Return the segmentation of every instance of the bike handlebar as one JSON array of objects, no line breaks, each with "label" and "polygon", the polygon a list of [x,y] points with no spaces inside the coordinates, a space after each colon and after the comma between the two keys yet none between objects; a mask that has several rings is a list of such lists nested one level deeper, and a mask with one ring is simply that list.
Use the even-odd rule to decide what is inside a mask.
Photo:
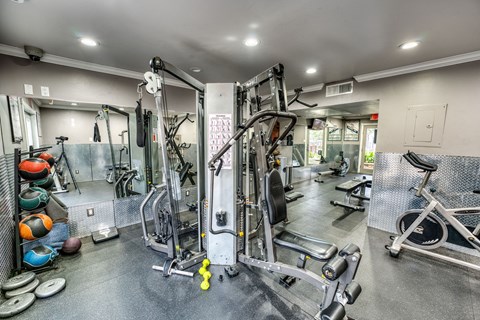
[{"label": "bike handlebar", "polygon": [[425,161],[419,158],[417,154],[411,151],[410,151],[402,156],[413,166],[419,169],[429,172],[433,172],[437,170],[437,165]]}]

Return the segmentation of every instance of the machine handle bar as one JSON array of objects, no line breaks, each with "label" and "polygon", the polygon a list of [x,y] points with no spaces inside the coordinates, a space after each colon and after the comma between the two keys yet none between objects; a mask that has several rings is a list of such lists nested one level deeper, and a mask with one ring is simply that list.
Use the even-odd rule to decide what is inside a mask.
[{"label": "machine handle bar", "polygon": [[413,166],[419,169],[429,172],[433,172],[437,170],[437,165],[425,161],[419,158],[417,154],[411,151],[410,151],[402,156]]}]

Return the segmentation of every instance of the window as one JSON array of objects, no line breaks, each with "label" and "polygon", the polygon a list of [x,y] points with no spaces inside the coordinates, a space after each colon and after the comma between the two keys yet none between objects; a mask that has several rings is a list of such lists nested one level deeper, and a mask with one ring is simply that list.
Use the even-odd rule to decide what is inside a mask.
[{"label": "window", "polygon": [[309,129],[308,132],[307,156],[307,164],[310,165],[319,164],[321,159],[321,155],[323,154],[324,144],[324,130],[315,130]]}]

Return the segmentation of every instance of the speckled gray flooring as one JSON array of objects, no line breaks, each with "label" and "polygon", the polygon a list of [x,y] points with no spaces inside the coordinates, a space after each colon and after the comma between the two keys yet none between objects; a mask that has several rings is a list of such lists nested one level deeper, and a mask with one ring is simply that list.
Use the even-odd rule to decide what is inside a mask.
[{"label": "speckled gray flooring", "polygon": [[97,181],[79,182],[77,184],[81,192],[81,194],[74,188],[73,183],[69,184],[68,187],[69,192],[61,193],[57,193],[56,195],[63,203],[69,207],[88,203],[106,201],[114,199],[114,185],[109,183],[105,180],[99,180]]},{"label": "speckled gray flooring", "polygon": [[[218,275],[222,273],[222,268],[212,266],[213,277],[210,290],[203,292],[199,287],[201,281],[198,275],[193,279],[177,276],[166,278],[150,268],[154,264],[162,264],[165,258],[143,246],[140,237],[141,231],[138,225],[121,230],[120,238],[96,245],[88,241],[83,246],[80,254],[58,260],[59,269],[40,275],[43,280],[64,276],[67,280],[67,288],[56,296],[43,300],[39,300],[29,309],[16,318],[23,319],[190,319],[202,320],[223,319],[265,319],[270,320],[289,319],[312,319],[322,294],[301,280],[287,290],[278,284],[278,275],[239,265],[240,273],[238,277],[218,282]],[[444,263],[411,253],[402,254],[399,259],[390,258],[383,246],[389,242],[387,233],[365,227],[367,214],[357,212],[344,216],[342,208],[335,208],[328,203],[333,199],[342,200],[343,194],[333,189],[336,184],[348,180],[348,178],[325,179],[325,183],[305,182],[299,184],[295,190],[305,193],[305,197],[289,205],[289,216],[291,223],[285,227],[329,240],[341,247],[351,241],[362,247],[363,259],[357,275],[357,281],[363,286],[363,292],[355,304],[347,307],[349,316],[358,319],[419,319],[443,319],[480,320],[480,273]],[[279,249],[279,259],[285,262],[296,263],[296,255]],[[321,265],[309,262],[307,268],[318,271]],[[463,256],[464,259],[477,259]]]}]

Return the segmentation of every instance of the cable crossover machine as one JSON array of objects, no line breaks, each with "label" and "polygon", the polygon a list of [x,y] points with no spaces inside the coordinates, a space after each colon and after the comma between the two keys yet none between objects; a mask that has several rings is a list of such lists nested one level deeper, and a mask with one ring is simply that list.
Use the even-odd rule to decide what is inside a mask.
[{"label": "cable crossover machine", "polygon": [[[197,90],[197,157],[198,237],[199,241],[198,252],[187,255],[179,240],[181,227],[178,223],[178,199],[179,179],[174,179],[173,170],[168,161],[165,131],[160,130],[159,146],[162,150],[164,184],[152,188],[142,206],[157,191],[169,204],[165,210],[171,236],[167,236],[168,250],[165,251],[175,264],[171,263],[157,268],[168,274],[177,273],[190,276],[184,269],[199,262],[206,255],[213,265],[225,266],[225,271],[232,276],[238,274],[235,265],[241,263],[284,275],[286,281],[301,279],[323,292],[320,309],[315,318],[323,320],[347,320],[345,305],[354,303],[361,292],[361,287],[354,280],[362,255],[357,245],[349,244],[340,250],[332,243],[291,230],[275,230],[275,226],[282,226],[287,217],[287,207],[284,188],[280,174],[274,167],[273,152],[291,132],[297,120],[297,116],[288,110],[288,104],[283,65],[277,64],[244,83],[212,83],[202,84],[181,70],[155,56],[150,63],[152,71],[145,74],[144,84],[148,93],[154,94],[158,113],[158,128],[164,128],[163,118],[167,116],[166,99],[162,93],[165,71]],[[142,209],[142,222],[144,230],[144,241],[147,246],[159,246],[158,233],[162,224],[154,214],[157,235],[151,235],[146,230],[145,214]],[[299,254],[296,265],[278,261],[276,252],[278,247]],[[317,273],[306,268],[309,258],[324,264]],[[279,122],[281,130],[278,139],[272,139],[272,132]],[[266,96],[270,99],[269,104],[261,99]]]}]

